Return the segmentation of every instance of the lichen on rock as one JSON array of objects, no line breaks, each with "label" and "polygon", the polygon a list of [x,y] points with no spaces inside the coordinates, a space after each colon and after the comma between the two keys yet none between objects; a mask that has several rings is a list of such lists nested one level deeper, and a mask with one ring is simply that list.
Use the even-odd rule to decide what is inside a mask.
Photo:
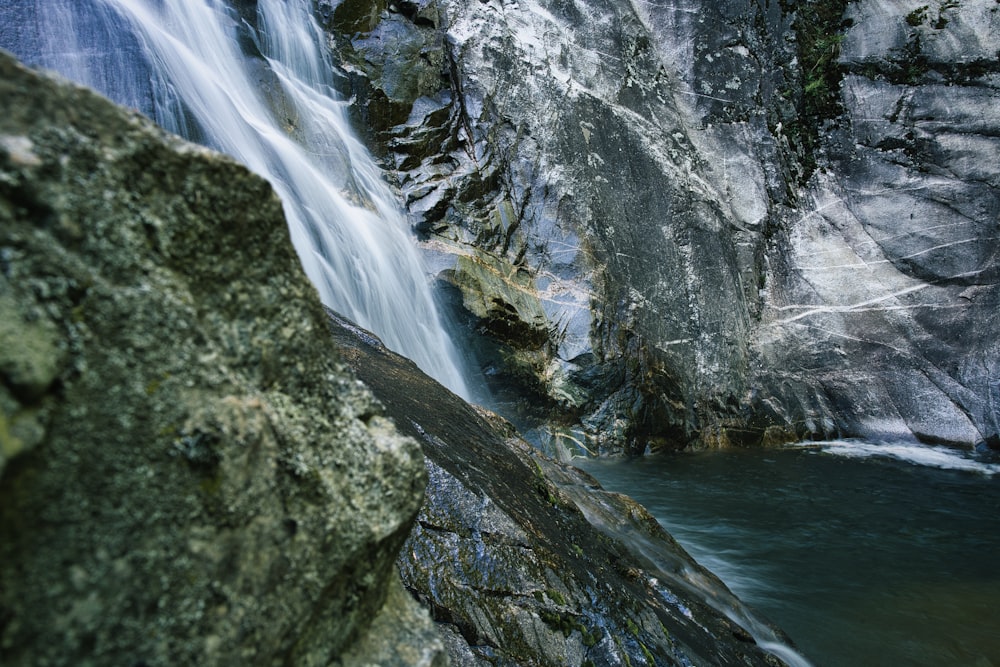
[{"label": "lichen on rock", "polygon": [[[225,157],[176,139],[85,89],[34,73],[0,53],[0,655],[5,665],[80,664],[436,664],[443,660],[440,641],[410,597],[399,593],[394,561],[419,507],[426,479],[420,449],[383,419],[375,399],[338,360],[318,297],[299,266],[277,198],[267,183]],[[377,625],[378,646],[365,642]]]}]

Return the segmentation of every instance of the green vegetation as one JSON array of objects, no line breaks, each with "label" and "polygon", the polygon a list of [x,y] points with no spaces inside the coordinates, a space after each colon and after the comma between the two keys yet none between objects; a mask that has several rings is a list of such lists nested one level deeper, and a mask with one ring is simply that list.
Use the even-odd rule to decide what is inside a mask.
[{"label": "green vegetation", "polygon": [[886,78],[893,83],[914,85],[919,82],[930,69],[929,59],[923,52],[921,35],[917,29],[910,33],[905,46],[894,51],[891,61],[894,69],[886,74]]},{"label": "green vegetation", "polygon": [[930,12],[931,8],[930,5],[924,5],[910,12],[906,17],[906,22],[911,28],[916,28],[926,24],[937,30],[944,29],[949,22],[945,12],[959,8],[961,3],[957,0],[943,0],[938,4],[937,11],[937,18],[931,22]]},{"label": "green vegetation", "polygon": [[926,20],[929,9],[929,5],[924,5],[909,13],[906,17],[906,23],[912,27],[916,27],[923,24]]},{"label": "green vegetation", "polygon": [[843,112],[840,100],[840,85],[843,74],[838,61],[845,30],[850,27],[851,21],[843,18],[848,4],[853,0],[809,0],[797,7],[793,27],[796,33],[799,59],[802,70],[802,93],[798,103],[798,126],[791,129],[790,137],[797,144],[803,163],[802,180],[807,180],[816,169],[815,153],[818,147],[820,129],[824,121],[835,118]]},{"label": "green vegetation", "polygon": [[655,666],[656,662],[652,654],[646,646],[641,642],[639,642],[639,646],[648,665]]},{"label": "green vegetation", "polygon": [[[931,68],[930,60],[923,52],[922,38],[928,28],[935,30],[942,30],[947,26],[950,20],[946,14],[961,7],[959,0],[941,0],[938,4],[936,18],[932,16],[932,9],[930,5],[922,5],[905,16],[905,22],[911,28],[905,46],[895,50],[890,61],[893,67],[890,71],[884,73],[885,78],[893,83],[913,85],[920,82]],[[947,78],[955,79],[960,78],[955,72]],[[949,72],[943,72],[947,76]]]},{"label": "green vegetation", "polygon": [[598,628],[594,628],[592,631],[588,630],[584,630],[581,632],[582,636],[582,641],[585,647],[590,648],[597,644],[600,640],[602,636],[602,631]]},{"label": "green vegetation", "polygon": [[567,638],[576,630],[581,634],[581,641],[585,647],[590,648],[599,642],[603,634],[600,628],[589,629],[580,618],[571,614],[564,614],[548,610],[541,610],[539,614],[542,621],[553,630],[560,632]]}]

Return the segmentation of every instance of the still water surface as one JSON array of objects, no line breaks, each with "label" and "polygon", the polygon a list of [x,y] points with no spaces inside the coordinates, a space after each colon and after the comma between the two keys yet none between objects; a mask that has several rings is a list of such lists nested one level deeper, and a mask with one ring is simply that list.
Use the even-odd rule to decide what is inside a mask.
[{"label": "still water surface", "polygon": [[740,597],[785,630],[805,656],[819,667],[873,665],[1000,666],[1000,465],[977,462],[948,450],[907,445],[897,447],[840,441],[823,447],[670,454],[625,461],[591,460],[580,464],[607,488],[628,494],[647,507],[695,558],[718,575]]}]

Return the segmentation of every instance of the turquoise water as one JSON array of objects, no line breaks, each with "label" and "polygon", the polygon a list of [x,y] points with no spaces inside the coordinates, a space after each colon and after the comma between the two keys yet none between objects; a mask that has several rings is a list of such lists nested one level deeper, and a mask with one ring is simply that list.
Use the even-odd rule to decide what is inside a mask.
[{"label": "turquoise water", "polygon": [[786,631],[805,656],[819,667],[873,665],[1000,666],[1000,465],[980,463],[951,450],[913,445],[891,446],[841,442],[810,448],[669,454],[626,461],[587,461],[580,464],[607,488],[628,494],[647,507],[697,560],[717,574],[740,597]]}]

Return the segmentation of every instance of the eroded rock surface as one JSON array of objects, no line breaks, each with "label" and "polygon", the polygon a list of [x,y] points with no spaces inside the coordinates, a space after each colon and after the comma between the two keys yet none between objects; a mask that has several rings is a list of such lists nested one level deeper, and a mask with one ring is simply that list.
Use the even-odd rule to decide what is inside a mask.
[{"label": "eroded rock surface", "polygon": [[761,361],[772,377],[776,402],[810,422],[809,430],[827,434],[846,432],[893,438],[913,434],[924,440],[964,444],[997,440],[1000,400],[1000,349],[995,335],[1000,309],[1000,65],[1000,9],[995,2],[896,3],[892,5],[863,1],[849,4],[840,61],[845,72],[842,87],[843,114],[828,136],[828,170],[816,177],[802,198],[800,213],[769,257],[774,283],[768,286],[768,307],[759,327]]},{"label": "eroded rock surface", "polygon": [[425,613],[400,588],[394,562],[419,508],[426,479],[420,448],[383,419],[372,396],[337,359],[317,295],[298,265],[279,203],[269,185],[228,159],[166,135],[137,114],[127,113],[89,91],[37,75],[0,52],[0,661],[5,665],[178,664],[441,664],[442,646]]}]

